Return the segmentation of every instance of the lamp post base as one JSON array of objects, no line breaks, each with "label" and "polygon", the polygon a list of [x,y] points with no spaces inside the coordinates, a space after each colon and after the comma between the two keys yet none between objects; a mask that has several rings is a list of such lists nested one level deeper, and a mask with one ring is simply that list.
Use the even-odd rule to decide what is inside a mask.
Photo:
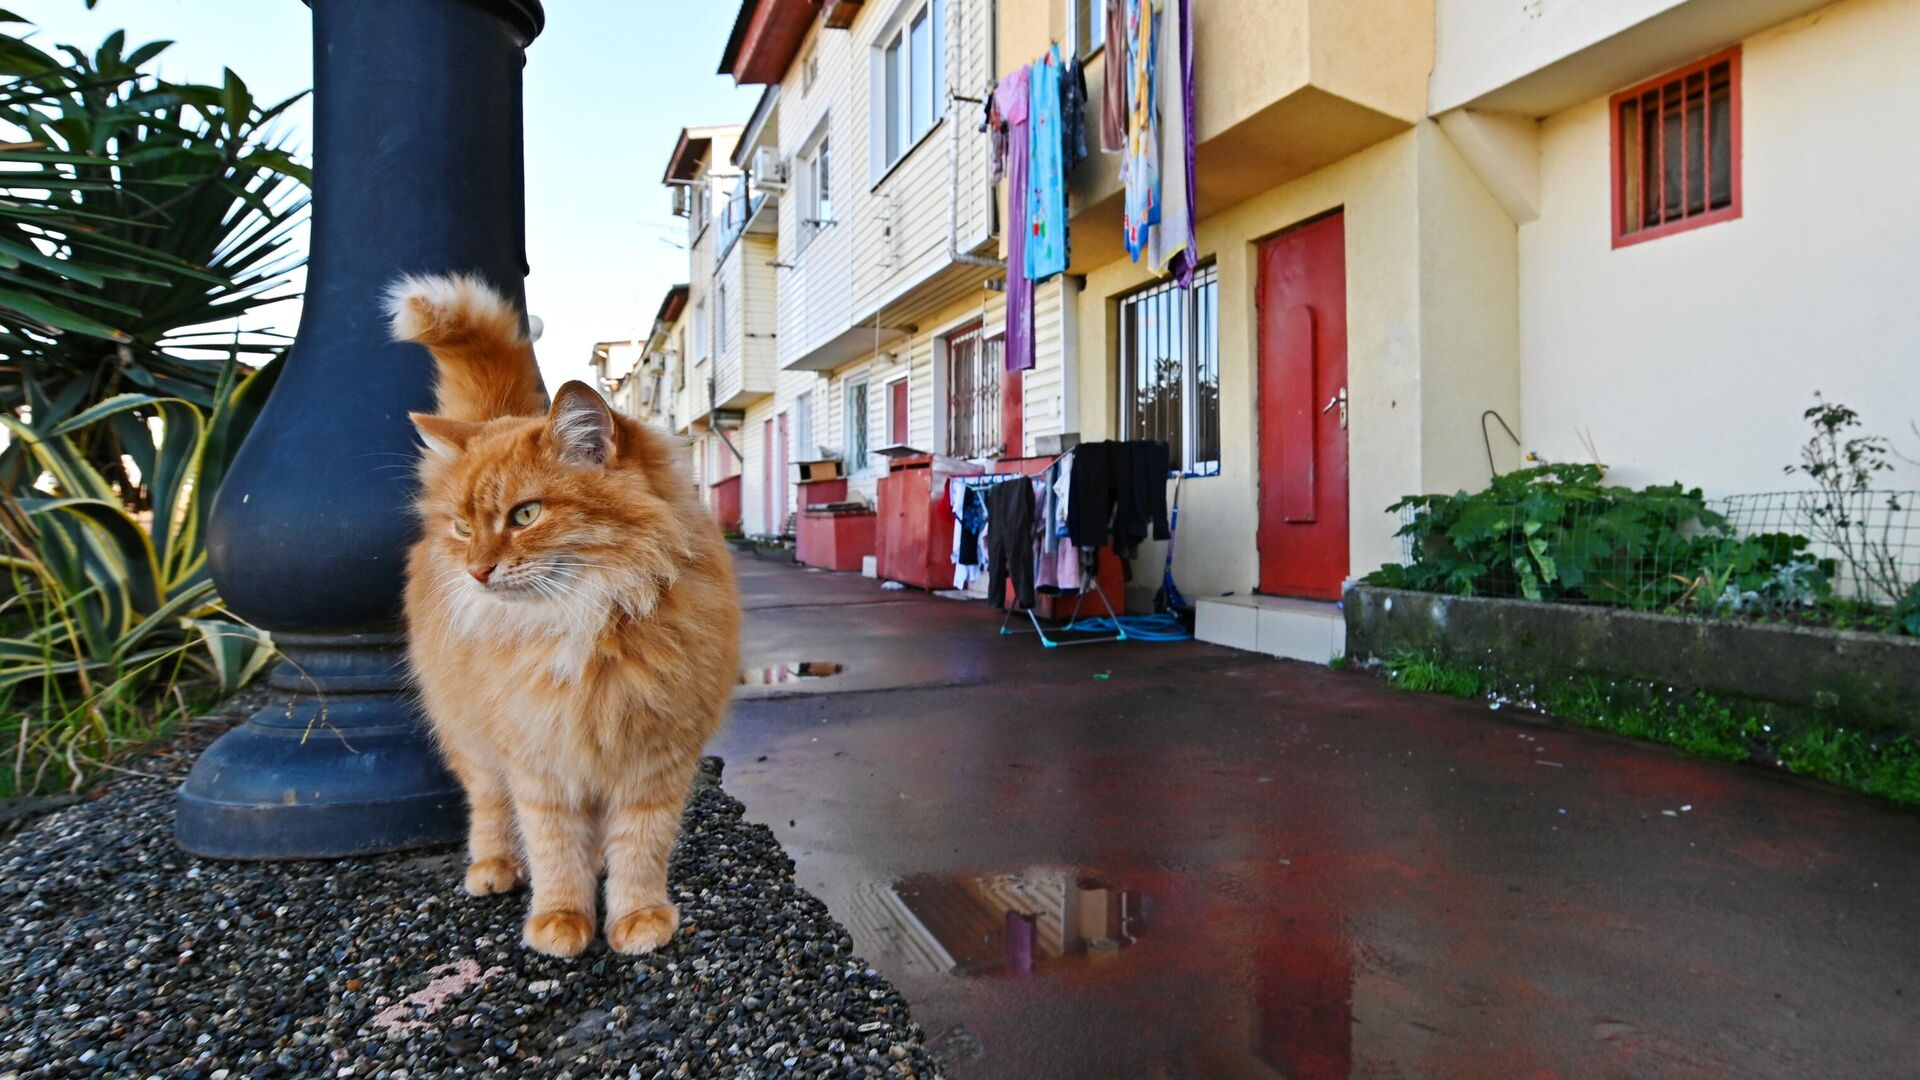
[{"label": "lamp post base", "polygon": [[464,797],[456,780],[445,770],[406,687],[402,638],[392,634],[282,635],[275,638],[286,659],[276,667],[269,684],[282,695],[239,727],[224,734],[200,756],[177,796],[176,841],[187,851],[212,858],[266,860],[348,857],[452,843],[461,839],[465,825]]}]

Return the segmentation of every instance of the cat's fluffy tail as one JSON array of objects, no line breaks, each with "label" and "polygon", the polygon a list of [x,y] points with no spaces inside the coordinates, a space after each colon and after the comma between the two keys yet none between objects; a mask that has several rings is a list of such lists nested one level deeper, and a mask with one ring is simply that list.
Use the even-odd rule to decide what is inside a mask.
[{"label": "cat's fluffy tail", "polygon": [[535,415],[546,411],[546,399],[530,343],[521,329],[521,314],[508,300],[479,277],[470,275],[407,275],[397,280],[385,298],[394,339],[425,345],[437,363],[436,414],[449,419],[476,422],[507,416]]}]

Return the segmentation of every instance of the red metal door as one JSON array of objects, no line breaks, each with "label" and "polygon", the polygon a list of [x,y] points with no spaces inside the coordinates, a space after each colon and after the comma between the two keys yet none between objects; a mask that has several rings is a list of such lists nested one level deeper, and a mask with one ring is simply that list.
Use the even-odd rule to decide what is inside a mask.
[{"label": "red metal door", "polygon": [[1001,371],[1001,399],[1000,406],[1003,450],[1002,457],[1017,458],[1024,456],[1023,435],[1023,382],[1024,372],[1016,371],[1011,372]]},{"label": "red metal door", "polygon": [[777,438],[778,469],[773,482],[778,493],[777,499],[778,515],[775,520],[775,533],[783,533],[789,513],[789,412],[778,413]]},{"label": "red metal door", "polygon": [[763,434],[762,535],[773,535],[778,531],[774,523],[774,444],[773,437],[774,427],[773,420],[769,418],[763,422]]},{"label": "red metal door", "polygon": [[904,445],[908,444],[909,426],[909,385],[907,379],[901,379],[889,385],[889,411],[888,416],[890,441],[892,445]]},{"label": "red metal door", "polygon": [[1336,214],[1272,238],[1261,245],[1257,305],[1259,320],[1259,590],[1264,593],[1336,600],[1349,569],[1348,443],[1347,363],[1343,216]]}]

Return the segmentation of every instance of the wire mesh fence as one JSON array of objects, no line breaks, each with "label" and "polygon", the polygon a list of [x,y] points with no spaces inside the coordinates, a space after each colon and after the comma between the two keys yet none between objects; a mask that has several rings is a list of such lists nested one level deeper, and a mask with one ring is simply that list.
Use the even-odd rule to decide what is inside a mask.
[{"label": "wire mesh fence", "polygon": [[1476,495],[1420,496],[1395,505],[1402,517],[1403,565],[1386,567],[1369,578],[1373,583],[1463,595],[1510,597],[1725,617],[1772,617],[1875,628],[1890,624],[1895,610],[1920,604],[1920,491],[1804,489],[1710,499],[1678,486],[1633,490],[1578,484],[1496,486]]}]

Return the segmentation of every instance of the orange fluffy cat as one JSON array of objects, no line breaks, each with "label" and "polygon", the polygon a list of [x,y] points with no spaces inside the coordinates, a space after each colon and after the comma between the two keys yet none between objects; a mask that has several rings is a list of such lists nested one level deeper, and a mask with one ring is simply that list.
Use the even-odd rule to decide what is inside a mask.
[{"label": "orange fluffy cat", "polygon": [[443,755],[465,789],[471,814],[465,889],[476,896],[507,891],[529,876],[533,892],[523,941],[546,954],[575,955],[594,938],[600,873],[606,873],[606,937],[616,952],[648,952],[672,938],[679,916],[667,893],[667,863],[699,754],[721,719],[738,671],[739,607],[729,555],[668,438],[611,411],[596,391],[577,381],[562,386],[548,410],[519,311],[476,277],[406,277],[388,297],[394,337],[427,346],[438,367],[437,412],[411,416],[426,446],[419,508],[424,534],[410,554],[406,607],[411,663]]}]

